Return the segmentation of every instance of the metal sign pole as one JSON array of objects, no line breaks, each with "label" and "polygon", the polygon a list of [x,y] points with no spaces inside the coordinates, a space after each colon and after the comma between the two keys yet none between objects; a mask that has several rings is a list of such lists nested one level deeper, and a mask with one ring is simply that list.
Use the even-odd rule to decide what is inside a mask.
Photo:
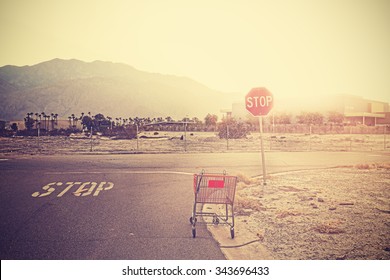
[{"label": "metal sign pole", "polygon": [[[254,88],[249,91],[249,93],[245,97],[245,105],[247,110],[254,116],[259,118],[260,135],[261,149],[262,164],[263,172],[263,186],[266,185],[266,176],[265,157],[264,153],[263,132],[263,116],[266,116],[273,107],[274,99],[273,101],[273,96],[266,88],[262,87]],[[274,126],[273,129],[274,132]],[[263,189],[264,191],[264,186]]]},{"label": "metal sign pole", "polygon": [[264,150],[263,137],[263,118],[261,115],[259,118],[260,131],[260,135],[261,151],[262,162],[263,176],[263,185],[266,185],[266,175],[265,158]]}]

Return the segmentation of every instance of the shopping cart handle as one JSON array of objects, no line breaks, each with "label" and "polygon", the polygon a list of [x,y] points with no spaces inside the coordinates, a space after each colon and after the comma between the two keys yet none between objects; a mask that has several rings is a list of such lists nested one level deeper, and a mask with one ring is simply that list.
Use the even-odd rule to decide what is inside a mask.
[{"label": "shopping cart handle", "polygon": [[203,172],[200,176],[200,178],[197,184],[196,193],[200,192],[199,191],[201,182],[203,177]]},{"label": "shopping cart handle", "polygon": [[200,188],[201,180],[202,182],[203,175],[205,172],[205,171],[203,168],[201,172],[198,176],[200,176],[200,178],[197,184],[196,193],[198,193]]}]

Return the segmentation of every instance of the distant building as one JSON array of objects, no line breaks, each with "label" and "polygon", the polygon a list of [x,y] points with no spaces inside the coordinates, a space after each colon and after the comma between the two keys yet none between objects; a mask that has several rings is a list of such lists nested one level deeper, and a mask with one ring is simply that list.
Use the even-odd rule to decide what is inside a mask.
[{"label": "distant building", "polygon": [[[390,125],[390,107],[389,103],[373,100],[365,99],[361,97],[352,95],[342,94],[338,95],[334,95],[330,96],[325,100],[318,101],[313,99],[310,104],[309,102],[302,107],[298,109],[293,104],[289,104],[288,100],[281,100],[284,106],[281,106],[282,111],[291,112],[293,115],[298,114],[302,111],[313,111],[313,108],[326,116],[327,113],[333,111],[339,112],[345,116],[345,122],[352,124],[360,124],[369,126],[386,125]],[[244,102],[239,103],[232,103],[231,116],[237,119],[246,120],[250,114],[246,109]],[[279,105],[275,104],[274,113],[277,114]]]},{"label": "distant building", "polygon": [[242,120],[245,121],[248,119],[248,115],[250,115],[250,114],[247,110],[244,103],[242,102],[240,103],[233,103],[232,106],[232,116],[238,120]]},{"label": "distant building", "polygon": [[361,124],[371,126],[390,124],[390,115],[389,104],[385,102],[378,101],[365,99],[361,97],[350,95],[340,95],[338,99],[338,112],[343,113],[347,122],[353,124]]}]

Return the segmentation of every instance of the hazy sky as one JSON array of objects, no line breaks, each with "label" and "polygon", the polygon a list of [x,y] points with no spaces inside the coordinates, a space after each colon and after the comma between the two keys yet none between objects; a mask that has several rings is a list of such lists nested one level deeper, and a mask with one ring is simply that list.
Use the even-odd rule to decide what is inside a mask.
[{"label": "hazy sky", "polygon": [[0,65],[31,65],[58,57],[65,59],[74,58],[86,61],[100,60],[126,63],[140,70],[190,77],[214,89],[225,91],[241,92],[245,95],[252,87],[265,86],[275,95],[305,97],[311,95],[346,93],[390,102],[390,0],[242,0],[233,1],[199,0],[192,1],[178,0],[109,0],[105,1],[91,0],[0,0]]}]

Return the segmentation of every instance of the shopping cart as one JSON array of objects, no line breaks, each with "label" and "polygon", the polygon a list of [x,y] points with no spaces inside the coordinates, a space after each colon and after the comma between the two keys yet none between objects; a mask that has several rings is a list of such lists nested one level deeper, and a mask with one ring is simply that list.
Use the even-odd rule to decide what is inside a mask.
[{"label": "shopping cart", "polygon": [[[196,236],[196,223],[219,225],[220,223],[231,226],[230,227],[231,238],[234,238],[234,210],[233,206],[237,180],[237,176],[228,176],[225,171],[223,174],[207,174],[203,171],[199,174],[194,174],[194,180],[193,184],[195,197],[194,202],[192,215],[190,218],[190,222],[192,225],[192,234],[194,239]],[[213,212],[203,212],[204,204],[225,204],[225,214],[223,215]],[[202,217],[202,222],[198,222],[197,217]],[[230,215],[229,214],[229,205],[231,210]]]}]

